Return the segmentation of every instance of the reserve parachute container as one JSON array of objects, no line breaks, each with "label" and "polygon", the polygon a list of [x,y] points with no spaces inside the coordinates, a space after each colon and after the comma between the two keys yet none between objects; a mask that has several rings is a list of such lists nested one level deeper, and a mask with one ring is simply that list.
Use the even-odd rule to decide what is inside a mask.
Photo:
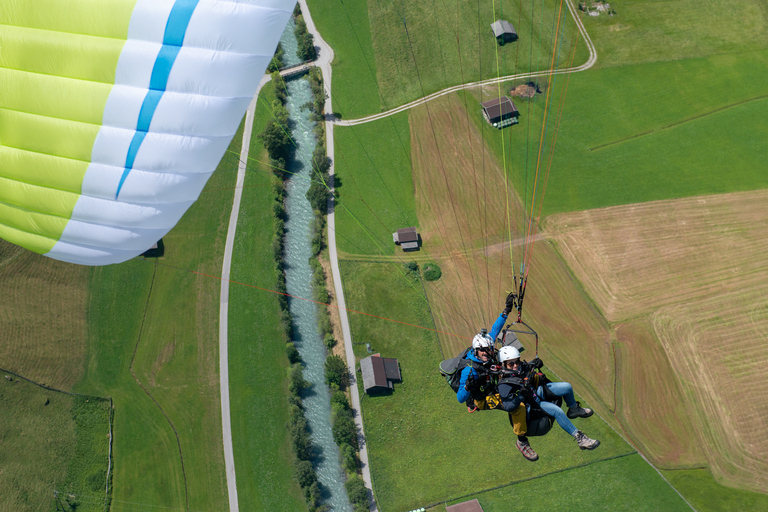
[{"label": "reserve parachute container", "polygon": [[86,265],[121,263],[144,252],[167,233],[197,198],[228,147],[255,92],[293,10],[296,0],[0,0],[0,238],[55,259]]}]

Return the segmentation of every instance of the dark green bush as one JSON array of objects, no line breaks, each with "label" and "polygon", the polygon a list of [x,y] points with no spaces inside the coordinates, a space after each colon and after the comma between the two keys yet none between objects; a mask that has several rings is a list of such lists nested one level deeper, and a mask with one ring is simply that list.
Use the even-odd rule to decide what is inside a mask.
[{"label": "dark green bush", "polygon": [[366,510],[368,509],[368,495],[363,480],[357,475],[352,475],[347,481],[345,485],[350,501],[356,508],[359,506],[365,506]]},{"label": "dark green bush", "polygon": [[309,387],[310,383],[303,378],[303,366],[299,363],[293,365],[290,369],[289,380],[289,389],[292,394],[296,395],[300,395],[303,390]]},{"label": "dark green bush", "polygon": [[337,417],[332,427],[333,437],[338,446],[346,444],[351,446],[356,449],[357,447],[357,432],[355,423],[351,416],[340,413]]},{"label": "dark green bush", "polygon": [[431,262],[424,265],[423,270],[424,279],[427,281],[435,281],[440,278],[442,273],[440,267],[435,263]]},{"label": "dark green bush", "polygon": [[290,363],[293,364],[300,362],[300,356],[298,351],[293,343],[290,342],[286,344],[286,354]]},{"label": "dark green bush", "polygon": [[325,365],[325,380],[328,385],[335,384],[341,389],[345,389],[349,384],[349,374],[347,366],[344,360],[340,357],[336,355],[330,355],[326,358]]}]

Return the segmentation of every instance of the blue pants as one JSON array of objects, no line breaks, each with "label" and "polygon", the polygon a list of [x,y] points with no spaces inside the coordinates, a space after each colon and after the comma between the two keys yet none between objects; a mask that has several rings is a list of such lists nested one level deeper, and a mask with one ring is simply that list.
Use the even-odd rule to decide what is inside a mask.
[{"label": "blue pants", "polygon": [[[543,400],[544,396],[543,388],[540,386],[537,390],[537,395],[541,398],[540,407],[549,415],[555,418],[557,422],[568,434],[572,435],[578,430],[567,417],[563,410],[555,404]],[[571,384],[564,382],[552,382],[546,384],[550,392],[558,396],[563,397],[567,406],[570,407],[576,404]]]}]

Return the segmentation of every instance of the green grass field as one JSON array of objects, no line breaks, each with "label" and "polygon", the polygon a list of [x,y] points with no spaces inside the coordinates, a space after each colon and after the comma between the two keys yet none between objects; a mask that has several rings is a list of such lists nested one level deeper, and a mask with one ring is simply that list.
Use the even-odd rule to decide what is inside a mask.
[{"label": "green grass field", "polygon": [[[572,439],[556,426],[547,437],[531,439],[541,458],[535,465],[525,461],[514,447],[514,436],[504,413],[493,411],[469,415],[436,370],[441,357],[437,335],[431,331],[354,314],[350,318],[357,358],[368,356],[364,344],[370,343],[374,353],[398,358],[403,378],[391,395],[370,397],[360,394],[375,490],[381,511],[407,510],[523,479],[537,476],[614,456],[633,453],[632,449],[606,424],[597,417],[577,421],[579,427],[603,443],[598,449],[588,452],[579,450]],[[433,325],[419,286],[412,287],[392,271],[392,265],[344,261],[341,268],[349,308],[425,327]],[[642,461],[645,468],[638,472],[636,464],[619,465],[610,469],[588,471],[578,477],[579,487],[607,486],[615,499],[644,500],[650,504],[665,500],[672,509],[682,503],[673,491]],[[536,497],[543,508],[547,503],[557,509],[562,492],[554,493],[559,483],[553,483],[548,487],[556,498],[545,495]],[[488,492],[491,500],[507,500],[508,489]],[[617,477],[610,485],[601,483],[607,473]]]},{"label": "green grass field", "polygon": [[585,17],[584,25],[598,47],[599,67],[623,66],[631,64],[704,57],[710,55],[743,52],[768,48],[768,7],[762,0],[749,0],[738,2],[726,0],[678,0],[674,1],[644,0],[615,0],[610,2],[611,8],[617,12],[616,16]]},{"label": "green grass field", "polygon": [[340,185],[337,189],[340,198],[336,207],[337,243],[339,250],[349,253],[373,255],[392,254],[392,229],[417,225],[415,206],[415,197],[410,158],[410,133],[407,113],[401,113],[377,122],[345,128],[336,128],[334,132],[336,148],[335,155],[335,169]]},{"label": "green grass field", "polygon": [[726,487],[716,481],[708,469],[664,471],[664,476],[683,494],[696,510],[703,512],[714,512],[726,510],[740,511],[749,510],[755,511],[762,510],[768,510],[768,495]]},{"label": "green grass field", "polygon": [[577,510],[630,511],[691,510],[675,492],[638,454],[597,462],[586,466],[573,469],[514,484],[499,490],[477,494],[465,499],[477,498],[485,512]]},{"label": "green grass field", "polygon": [[[370,1],[367,6],[360,0],[350,3],[335,0],[331,2],[310,2],[310,10],[321,34],[334,49],[334,110],[341,113],[343,118],[354,118],[387,110],[450,86],[532,70],[548,69],[552,60],[552,49],[558,13],[561,17],[556,66],[566,66],[574,34],[575,24],[564,3],[553,0],[531,4],[509,0],[490,2],[433,1],[429,3],[397,2],[385,3]],[[495,19],[507,19],[515,27],[520,39],[501,47],[497,45],[490,28]],[[577,65],[587,61],[587,51],[585,45],[579,45],[575,61]]]},{"label": "green grass field", "polygon": [[[166,256],[156,262],[138,258],[119,265],[93,268],[91,276],[89,311],[88,361],[85,377],[76,389],[81,392],[113,396],[115,404],[115,472],[112,511],[130,510],[134,505],[185,508],[188,496],[190,510],[219,510],[227,508],[227,501],[221,433],[218,367],[218,334],[219,280],[186,271],[219,275],[238,162],[237,154],[227,153],[199,198],[173,230],[164,239]],[[242,126],[229,148],[237,153],[242,140]],[[130,373],[135,351],[133,370],[141,386]],[[184,467],[179,452],[180,443]]]},{"label": "green grass field", "polygon": [[[53,490],[60,491],[62,503],[68,503],[83,512],[102,511],[105,507],[108,464],[110,402],[93,397],[87,398],[49,390],[10,375],[11,380],[0,378],[0,401],[3,405],[3,413],[0,417],[0,467],[3,476],[0,480],[0,510],[24,512],[53,510],[55,501]],[[77,495],[67,502],[69,494]]]},{"label": "green grass field", "polygon": [[[768,131],[768,92],[763,85],[768,79],[768,50],[734,55],[720,55],[683,61],[661,62],[594,70],[571,76],[543,205],[543,215],[623,204],[718,193],[751,190],[768,187],[768,173],[763,172],[768,150],[754,134]],[[520,124],[504,130],[503,136],[483,120],[478,110],[470,109],[470,115],[499,159],[504,155],[519,193],[525,198],[525,184],[530,191],[535,177],[544,99],[540,97],[533,101],[518,100],[521,117]],[[539,173],[542,180],[546,172],[557,112],[554,108],[546,134]],[[560,77],[551,101],[558,109],[565,81]],[[478,101],[476,93],[470,92],[471,97]]]},{"label": "green grass field", "polygon": [[280,322],[280,313],[277,295],[238,283],[274,290],[275,283],[271,245],[273,233],[273,217],[269,214],[273,200],[271,181],[272,174],[268,166],[258,163],[267,161],[266,151],[256,137],[271,117],[268,106],[271,101],[273,87],[271,82],[261,90],[256,112],[232,260],[231,280],[229,304],[229,364],[231,420],[240,510],[252,511],[307,510],[301,490],[293,477],[292,465],[293,457],[286,427],[289,419],[287,380],[288,365]]}]

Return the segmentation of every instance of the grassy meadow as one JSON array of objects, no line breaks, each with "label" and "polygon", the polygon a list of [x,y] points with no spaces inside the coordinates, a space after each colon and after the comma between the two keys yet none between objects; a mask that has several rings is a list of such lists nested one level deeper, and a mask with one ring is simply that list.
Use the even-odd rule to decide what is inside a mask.
[{"label": "grassy meadow", "polygon": [[[62,501],[84,512],[101,511],[105,508],[108,463],[110,402],[93,397],[85,398],[46,389],[14,376],[2,374],[6,378],[0,379],[0,401],[4,411],[0,418],[0,465],[3,477],[0,481],[0,510],[25,512],[52,510],[55,502],[53,490],[60,491]],[[69,493],[77,496],[67,500]]]},{"label": "grassy meadow", "polygon": [[[496,85],[456,94],[458,101],[432,101],[429,113],[411,111],[399,134],[408,134],[410,144],[393,138],[385,121],[336,130],[336,171],[340,174],[342,202],[362,220],[357,224],[345,221],[337,225],[346,269],[365,265],[362,261],[382,261],[382,275],[351,285],[345,274],[346,294],[373,294],[385,276],[402,284],[407,280],[396,267],[404,260],[437,261],[443,270],[442,280],[425,285],[433,324],[441,331],[466,337],[490,320],[505,291],[506,261],[519,259],[519,250],[499,247],[510,230],[484,219],[477,228],[481,213],[461,188],[473,189],[472,177],[502,169],[520,202],[530,211],[537,165],[540,191],[548,172],[545,200],[534,198],[543,218],[553,214],[649,201],[754,190],[768,187],[768,174],[762,171],[768,158],[761,134],[768,133],[768,84],[763,5],[756,1],[736,5],[714,0],[706,2],[616,2],[617,16],[585,19],[585,23],[598,49],[598,65],[587,72],[558,77],[531,100],[516,98],[522,123],[501,132],[486,125],[476,104],[499,94]],[[675,369],[647,316],[605,319],[604,312],[553,245],[537,241],[525,316],[541,333],[544,361],[605,415],[605,419],[661,468],[678,468],[668,474],[682,475],[711,463],[701,445],[701,417],[688,411],[692,390],[675,376]],[[424,238],[423,254],[403,255],[384,243],[398,226],[397,210],[414,211]],[[705,485],[734,497],[732,510],[746,503],[761,503],[762,495],[721,486],[735,483],[719,473],[710,483],[701,478],[673,479],[679,491],[700,501]],[[377,77],[389,70],[379,48],[397,48],[399,35],[388,35],[373,22],[385,15],[369,6],[369,28],[358,23],[358,33],[371,33]],[[386,454],[378,454],[376,441],[370,447],[377,492],[393,493],[398,483],[377,475],[376,465],[393,453],[405,453],[390,430],[378,440]],[[401,171],[409,165],[414,179],[399,194],[382,186],[381,167]],[[376,197],[375,214],[363,214],[366,205],[352,206],[347,183],[354,181],[358,197]],[[460,337],[440,334],[440,344],[450,352],[467,343]],[[540,157],[539,146],[546,94],[551,104]],[[630,491],[610,508],[636,508]],[[366,318],[357,329],[370,342],[373,321]],[[412,57],[392,50],[390,60],[404,67]],[[380,420],[398,428],[396,408]],[[386,80],[378,80],[383,107],[389,94]],[[669,486],[651,473],[648,488]],[[391,319],[394,300],[381,290],[382,302],[389,305]],[[459,66],[451,66],[446,83],[460,75]],[[482,194],[495,208],[505,198]],[[335,48],[338,59],[357,42]],[[483,143],[461,133],[481,131]],[[580,501],[581,505],[599,509],[610,505]],[[374,232],[381,245],[364,242]],[[322,33],[332,45],[336,30]],[[519,236],[518,224],[512,222],[514,236]],[[429,427],[430,435],[446,426]],[[388,333],[380,339],[403,338]],[[355,15],[364,20],[359,4]],[[497,501],[498,511],[509,503]],[[508,94],[514,82],[501,89]],[[493,510],[493,499],[483,502]],[[414,462],[408,470],[420,471]]]},{"label": "grassy meadow", "polygon": [[749,0],[737,2],[726,0],[685,0],[669,1],[647,0],[615,0],[610,2],[611,8],[617,12],[616,16],[584,17],[584,24],[591,37],[598,45],[599,67],[610,67],[651,62],[688,59],[720,54],[732,54],[768,48],[768,7],[762,0]]},{"label": "grassy meadow", "polygon": [[336,208],[337,244],[339,251],[351,254],[392,256],[392,233],[399,228],[417,225],[415,206],[415,193],[411,170],[410,136],[407,112],[377,122],[346,128],[335,128],[334,135],[336,143],[335,158],[336,179],[339,198]]},{"label": "grassy meadow", "polygon": [[[534,70],[548,69],[551,64],[555,34],[559,34],[555,50],[557,67],[567,67],[575,30],[575,24],[564,3],[552,0],[531,4],[509,0],[493,2],[464,2],[456,0],[414,3],[398,1],[390,3],[334,0],[330,2],[309,2],[310,10],[319,31],[334,50],[334,84],[333,93],[334,109],[346,120],[387,110],[450,86]],[[497,19],[506,19],[515,27],[520,39],[503,47],[497,45],[489,26]],[[587,61],[587,49],[581,44],[574,61],[577,65]]]},{"label": "grassy meadow", "polygon": [[[403,378],[390,395],[370,397],[360,392],[372,474],[379,507],[382,512],[408,510],[477,492],[501,511],[510,493],[518,493],[518,481],[564,470],[561,477],[536,480],[537,501],[542,508],[564,506],[569,495],[561,486],[571,472],[579,490],[600,487],[602,502],[620,508],[627,499],[626,510],[636,503],[646,503],[650,511],[663,501],[669,510],[683,509],[683,503],[669,486],[638,457],[635,463],[622,464],[609,462],[604,459],[635,453],[612,428],[597,417],[576,421],[577,426],[603,443],[594,451],[580,451],[574,441],[556,425],[548,436],[530,439],[541,458],[535,465],[525,461],[516,449],[506,414],[495,411],[467,414],[466,407],[459,403],[436,368],[442,359],[440,344],[445,334],[352,313],[350,320],[357,358],[368,356],[364,343],[370,343],[374,353],[398,358]],[[348,308],[431,329],[433,322],[419,286],[413,287],[391,269],[394,264],[344,261],[341,266]],[[597,503],[597,495],[574,499],[576,504]],[[505,484],[515,485],[485,492],[481,491]],[[584,464],[591,464],[588,470],[575,469]],[[606,475],[612,475],[610,482],[606,482]]]},{"label": "grassy meadow", "polygon": [[110,395],[115,401],[114,487],[112,511],[131,510],[136,504],[203,510],[219,510],[228,507],[221,436],[218,365],[218,334],[219,280],[190,272],[195,271],[214,276],[220,275],[225,236],[230,212],[242,134],[241,127],[226,154],[197,201],[165,239],[165,256],[158,260],[134,259],[122,264],[91,269],[88,312],[89,332],[85,378],[76,388],[80,392]]},{"label": "grassy meadow", "polygon": [[277,295],[264,291],[275,288],[274,263],[272,256],[273,217],[265,212],[270,212],[274,194],[271,187],[272,173],[266,164],[268,157],[260,141],[256,138],[271,117],[269,105],[273,96],[273,86],[271,82],[261,90],[255,116],[232,261],[228,322],[230,397],[232,431],[240,510],[259,511],[290,510],[295,511],[306,510],[306,505],[300,489],[293,476],[293,456],[286,427],[289,419],[287,380],[288,361],[286,356]]}]

